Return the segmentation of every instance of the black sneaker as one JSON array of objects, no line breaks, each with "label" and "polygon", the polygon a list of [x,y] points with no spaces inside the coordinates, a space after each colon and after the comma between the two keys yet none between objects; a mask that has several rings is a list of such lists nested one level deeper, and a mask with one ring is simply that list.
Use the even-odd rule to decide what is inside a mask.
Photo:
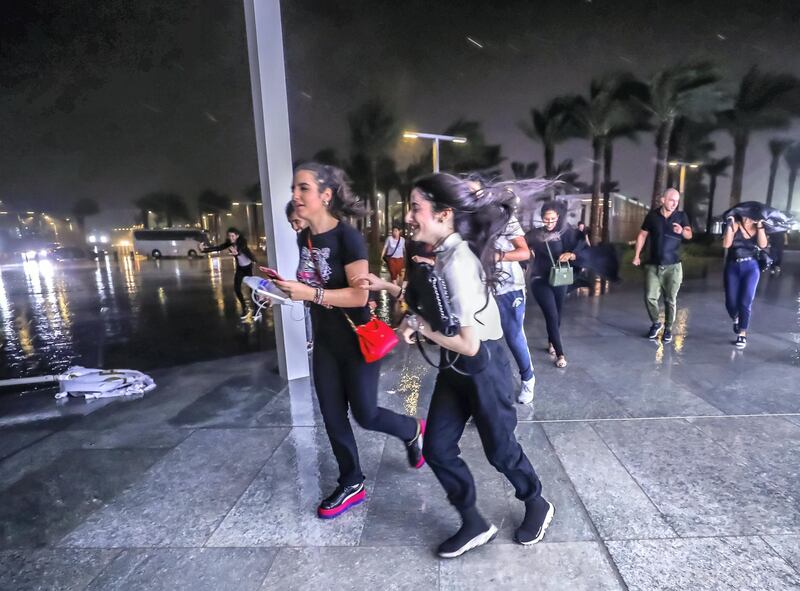
[{"label": "black sneaker", "polygon": [[662,340],[664,343],[668,343],[672,341],[673,340],[673,336],[670,329],[666,328],[665,328],[663,333]]},{"label": "black sneaker", "polygon": [[738,349],[744,349],[747,345],[747,340],[745,335],[740,334],[737,338],[735,342],[735,347]]},{"label": "black sneaker", "polygon": [[659,323],[655,323],[653,324],[652,324],[648,334],[648,339],[655,340],[658,336],[661,329],[661,324]]},{"label": "black sneaker", "polygon": [[442,558],[455,558],[470,550],[486,544],[493,540],[497,533],[497,528],[492,524],[488,524],[488,527],[479,531],[469,531],[469,528],[463,525],[456,534],[441,544],[437,550],[437,554]]},{"label": "black sneaker", "polygon": [[424,419],[418,419],[418,427],[417,434],[414,439],[406,443],[409,463],[412,468],[419,469],[426,463],[423,454],[423,437],[425,432],[426,422]]},{"label": "black sneaker", "polygon": [[339,485],[331,495],[322,501],[318,508],[318,516],[323,519],[332,519],[342,514],[352,507],[362,503],[365,499],[365,488],[363,482],[355,485],[347,486]]},{"label": "black sneaker", "polygon": [[552,520],[554,513],[554,506],[550,503],[540,497],[535,505],[526,505],[526,514],[524,520],[515,533],[515,540],[522,545],[534,545],[542,540],[548,527]]}]

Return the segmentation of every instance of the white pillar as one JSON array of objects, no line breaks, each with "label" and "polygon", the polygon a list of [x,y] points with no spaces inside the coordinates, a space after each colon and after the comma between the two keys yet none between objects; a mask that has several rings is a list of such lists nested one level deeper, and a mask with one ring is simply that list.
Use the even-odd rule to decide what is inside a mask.
[{"label": "white pillar", "polygon": [[[285,218],[285,205],[291,196],[292,166],[280,6],[279,0],[244,0],[254,117],[268,260],[285,278],[293,277],[298,260],[296,236]],[[309,369],[304,320],[298,304],[292,307],[278,306],[273,308],[280,376],[288,380],[309,376]]]}]

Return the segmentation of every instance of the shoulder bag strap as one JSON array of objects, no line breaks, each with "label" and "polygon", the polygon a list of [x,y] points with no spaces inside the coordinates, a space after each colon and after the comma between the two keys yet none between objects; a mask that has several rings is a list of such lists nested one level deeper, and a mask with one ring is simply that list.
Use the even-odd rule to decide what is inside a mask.
[{"label": "shoulder bag strap", "polygon": [[561,264],[559,260],[558,266],[554,260],[552,253],[549,246],[549,242],[548,240],[544,240],[553,267],[561,268]]}]

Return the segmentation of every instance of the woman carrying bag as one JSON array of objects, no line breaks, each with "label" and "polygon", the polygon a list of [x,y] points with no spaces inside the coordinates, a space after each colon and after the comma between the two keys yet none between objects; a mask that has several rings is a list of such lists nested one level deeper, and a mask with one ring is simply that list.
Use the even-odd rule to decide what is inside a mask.
[{"label": "woman carrying bag", "polygon": [[568,287],[573,281],[573,272],[570,262],[575,260],[578,252],[586,248],[586,242],[580,238],[578,231],[567,225],[564,217],[565,211],[564,205],[556,201],[548,201],[542,206],[540,215],[543,223],[543,227],[535,229],[526,236],[534,258],[529,265],[531,281],[531,291],[543,313],[545,319],[549,343],[548,351],[555,360],[556,367],[565,368],[567,364],[560,333],[561,314]]},{"label": "woman carrying bag", "polygon": [[[476,191],[468,183],[448,174],[434,174],[417,180],[411,194],[411,207],[406,219],[416,240],[433,245],[436,257],[434,268],[427,276],[431,283],[416,286],[412,275],[406,294],[409,306],[416,307],[413,291],[422,292],[433,284],[442,304],[423,315],[409,315],[398,329],[409,344],[425,337],[442,348],[440,367],[430,404],[424,446],[426,460],[445,490],[449,501],[460,514],[462,525],[456,533],[438,546],[439,557],[453,558],[492,540],[498,529],[486,521],[477,508],[475,484],[471,472],[461,457],[458,444],[468,420],[473,418],[487,458],[494,467],[505,475],[514,487],[517,498],[526,505],[525,517],[515,532],[515,540],[525,546],[541,541],[553,515],[554,507],[541,496],[541,484],[531,464],[513,434],[517,423],[510,363],[502,342],[503,336],[498,308],[491,291],[498,280],[495,243],[509,222],[516,196],[506,188],[487,186]],[[386,282],[369,275],[363,275],[371,289],[386,288]],[[438,298],[419,298],[426,301]]]},{"label": "woman carrying bag", "polygon": [[348,410],[363,428],[383,432],[404,441],[410,465],[415,468],[423,466],[422,441],[425,425],[424,421],[377,406],[377,391],[382,357],[397,339],[386,325],[371,316],[367,304],[368,296],[356,278],[368,271],[368,255],[363,236],[341,218],[363,215],[363,210],[345,180],[343,171],[335,167],[307,162],[295,170],[292,191],[296,214],[309,225],[297,235],[300,258],[296,281],[275,279],[274,283],[294,300],[310,302],[314,338],[313,351],[313,375],[315,388],[327,433],[339,468],[339,483],[333,493],[322,501],[318,509],[319,518],[334,518],[365,499],[364,476],[361,470],[355,438],[348,417]]}]

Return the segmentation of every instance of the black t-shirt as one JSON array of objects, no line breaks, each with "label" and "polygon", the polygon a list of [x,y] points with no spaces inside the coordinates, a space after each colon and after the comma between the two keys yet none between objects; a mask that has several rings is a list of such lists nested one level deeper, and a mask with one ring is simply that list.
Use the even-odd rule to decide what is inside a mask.
[{"label": "black t-shirt", "polygon": [[661,207],[649,211],[642,224],[641,229],[648,232],[649,257],[647,259],[646,264],[665,266],[680,262],[680,246],[683,238],[682,233],[674,233],[672,225],[677,222],[682,228],[690,226],[688,216],[682,211],[676,210],[668,217],[664,217],[661,213]]},{"label": "black t-shirt", "polygon": [[728,261],[740,258],[755,257],[757,246],[757,237],[754,235],[748,238],[741,229],[740,229],[735,232],[731,247],[727,250]]},{"label": "black t-shirt", "polygon": [[[306,229],[298,234],[298,243],[300,258],[297,273],[297,280],[314,287],[322,287],[326,289],[340,289],[349,287],[344,266],[359,260],[368,260],[368,253],[364,239],[357,229],[341,221],[332,230],[315,235],[311,234],[310,229]],[[343,309],[357,326],[370,320],[369,306],[341,309],[324,307],[311,303],[312,324],[315,335],[338,335],[343,331],[352,335],[352,328],[342,314]],[[308,245],[309,236],[313,250],[313,262],[310,256]]]}]

